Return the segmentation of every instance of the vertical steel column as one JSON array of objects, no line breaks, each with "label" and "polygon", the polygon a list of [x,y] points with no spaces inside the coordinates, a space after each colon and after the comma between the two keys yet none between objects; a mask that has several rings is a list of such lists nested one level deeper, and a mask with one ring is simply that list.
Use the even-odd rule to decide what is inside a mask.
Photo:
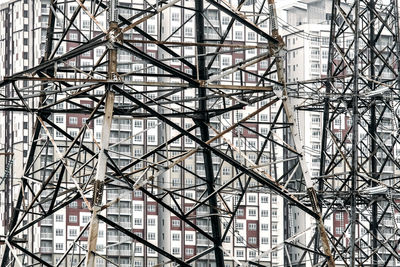
[{"label": "vertical steel column", "polygon": [[[328,79],[325,84],[326,88],[326,92],[324,98],[324,105],[322,123],[322,135],[321,142],[320,161],[320,165],[319,176],[321,177],[325,175],[327,146],[328,134],[330,130],[330,118],[329,107],[331,88],[333,79]],[[332,16],[330,28],[330,37],[329,46],[328,61],[326,62],[331,62],[332,58],[333,48],[332,44],[336,41],[335,34],[335,27],[334,19],[336,15],[335,1],[332,1],[331,16]],[[318,183],[318,190],[320,194],[324,191],[324,178],[319,178]],[[333,69],[332,64],[328,64],[327,77],[332,77]],[[318,264],[320,256],[318,254],[314,254],[314,264]],[[317,249],[319,246],[319,241],[320,240],[316,239],[314,248]],[[317,195],[319,203],[321,203],[321,195]],[[322,209],[321,204],[318,208]]]},{"label": "vertical steel column", "polygon": [[[159,205],[158,214],[158,243],[159,247],[165,251],[171,251],[171,215],[170,211],[161,205]],[[160,123],[157,127],[157,144],[165,144],[171,138],[171,127],[164,123]],[[166,40],[170,34],[163,30],[162,29],[170,23],[169,16],[167,16],[162,12],[157,14],[159,25],[157,40]],[[159,177],[156,181],[160,188],[169,188],[171,185],[171,175],[170,171],[164,171],[159,173]],[[160,150],[156,155],[157,163],[169,158],[169,146],[165,145],[165,150]],[[158,253],[158,263],[166,263],[171,259],[160,253]],[[163,198],[163,202],[170,206],[172,205],[171,194],[166,194]],[[168,53],[162,49],[158,49],[158,57],[159,59],[168,57]],[[169,82],[170,78],[160,75],[157,79],[160,83],[165,82]],[[157,112],[161,114],[165,113],[164,105],[157,105]],[[156,96],[162,98],[164,93],[159,91]],[[163,70],[159,69],[159,74],[164,74]],[[184,229],[184,225],[182,222],[182,229]],[[166,165],[168,165],[167,161]]]},{"label": "vertical steel column", "polygon": [[[92,205],[92,214],[90,224],[88,242],[88,250],[86,258],[86,267],[95,267],[95,254],[93,253],[96,249],[98,235],[99,221],[98,216],[101,210],[103,196],[105,175],[107,168],[107,157],[106,152],[109,147],[110,132],[112,123],[115,94],[113,90],[111,89],[112,85],[107,85],[107,87],[104,116],[102,127],[101,144],[101,149],[98,156],[97,168],[94,183]],[[120,31],[117,20],[118,15],[117,12],[117,0],[111,0],[109,4],[109,31],[107,37],[111,43],[111,44],[121,38],[122,34],[118,35]],[[113,80],[118,80],[117,71],[117,48],[114,47],[109,48],[108,69],[108,79]]]},{"label": "vertical steel column", "polygon": [[[221,227],[219,217],[218,218],[217,200],[216,193],[209,199],[212,231],[214,240],[216,266],[220,267],[224,267],[224,261],[223,252],[220,247],[222,243],[221,236]],[[207,101],[205,98],[207,93],[205,88],[201,85],[198,89],[198,97],[202,100],[199,100],[199,113],[201,117],[199,120],[199,126],[202,140],[206,141],[210,139],[207,124],[209,121],[207,110]],[[205,42],[204,27],[204,19],[203,15],[204,13],[203,0],[195,0],[195,9],[196,41],[201,44]],[[210,151],[203,149],[203,154],[205,169],[207,184],[207,190],[209,195],[214,193],[214,183],[215,179],[213,171],[212,156]],[[208,71],[206,67],[206,57],[203,55],[207,52],[204,46],[197,46],[198,60],[198,79],[202,82],[208,79]]]},{"label": "vertical steel column", "polygon": [[297,151],[300,155],[299,162],[303,174],[308,196],[310,200],[313,211],[319,215],[317,222],[324,253],[326,254],[328,267],[334,267],[335,263],[331,251],[327,233],[323,221],[321,214],[321,209],[317,198],[317,194],[312,182],[310,173],[305,159],[305,155],[299,129],[297,127],[299,122],[297,120],[295,116],[295,111],[293,103],[291,103],[287,93],[284,74],[283,65],[282,51],[284,47],[283,39],[279,34],[277,16],[274,0],[268,0],[272,36],[280,42],[275,46],[270,45],[271,54],[275,56],[278,80],[282,84],[282,88],[275,88],[274,91],[280,98],[283,104],[285,113],[286,113],[288,123],[290,123],[290,130],[292,134],[294,145]]},{"label": "vertical steel column", "polygon": [[359,12],[360,5],[360,1],[356,0],[354,10],[354,63],[353,84],[352,107],[352,136],[351,171],[351,191],[350,204],[351,208],[350,217],[350,261],[350,267],[355,267],[355,260],[356,224],[357,218],[356,203],[357,178],[358,160],[358,151],[357,147],[358,141],[358,122],[359,118],[358,109],[358,92],[359,72],[358,67],[359,35],[359,24],[360,20],[358,16]]},{"label": "vertical steel column", "polygon": [[[373,48],[374,48],[376,44],[375,35],[375,17],[374,15],[376,0],[370,0],[368,4],[369,12],[369,40],[370,50],[369,48],[370,56],[370,78],[375,80],[375,58],[376,56]],[[377,146],[376,139],[377,130],[376,113],[376,102],[377,100],[375,96],[371,96],[371,101],[370,116],[371,120],[368,129],[371,141],[370,148],[371,153],[377,153],[376,150]],[[372,238],[372,251],[378,249],[378,242],[377,238],[378,232],[378,213],[377,200],[375,196],[375,200],[372,204],[372,216],[370,224],[370,229],[373,235]],[[373,178],[376,179],[378,178],[377,167],[377,160],[375,155],[370,156],[370,173]],[[378,254],[373,252],[372,263],[372,267],[378,267]],[[369,80],[368,86],[371,91],[375,91],[375,83]],[[371,188],[379,185],[373,180],[371,183]]]}]

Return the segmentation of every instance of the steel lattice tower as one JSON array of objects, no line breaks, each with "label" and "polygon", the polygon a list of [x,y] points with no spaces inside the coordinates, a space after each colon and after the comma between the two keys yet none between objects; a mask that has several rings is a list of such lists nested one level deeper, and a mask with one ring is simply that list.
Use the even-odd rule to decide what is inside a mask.
[{"label": "steel lattice tower", "polygon": [[[28,112],[36,118],[30,149],[21,181],[22,185],[9,226],[2,266],[12,263],[20,266],[38,263],[45,266],[61,266],[81,243],[85,230],[89,231],[86,257],[80,258],[79,265],[96,266],[95,257],[108,258],[96,252],[99,224],[104,223],[124,236],[157,252],[160,263],[190,266],[205,257],[211,257],[218,267],[223,266],[227,252],[222,245],[225,238],[234,228],[238,210],[247,192],[271,192],[284,198],[288,205],[302,211],[313,222],[307,231],[313,231],[313,238],[301,245],[297,240],[305,233],[297,233],[267,251],[260,251],[255,258],[244,263],[257,266],[260,259],[279,248],[295,247],[304,253],[293,266],[309,265],[308,258],[317,266],[394,266],[393,259],[398,259],[398,231],[395,213],[399,212],[397,200],[398,184],[395,169],[400,167],[395,154],[399,139],[398,120],[398,9],[397,0],[386,3],[375,1],[333,1],[328,77],[317,81],[287,84],[284,69],[285,46],[279,32],[274,1],[242,1],[234,4],[223,1],[144,1],[133,16],[125,17],[116,11],[124,8],[115,1],[75,1],[79,4],[72,14],[63,13],[69,2],[52,0],[44,58],[38,66],[6,77],[0,86],[12,90],[12,94],[2,95],[0,106],[6,112]],[[192,257],[177,257],[160,237],[160,245],[155,245],[114,219],[104,215],[107,209],[118,205],[120,198],[108,196],[113,189],[130,194],[139,191],[162,210],[160,222],[174,215],[182,224],[191,227],[210,244],[208,248]],[[77,199],[81,199],[92,213],[92,217],[56,265],[44,261],[35,249],[22,243],[24,235],[59,210],[65,209]],[[123,166],[114,159],[110,133],[113,118],[156,119],[157,124],[143,130],[143,134],[155,127],[160,135],[156,145],[150,146],[139,156],[131,157],[128,164]],[[320,176],[312,178],[308,170],[297,116],[298,110],[324,112]],[[88,116],[77,134],[72,135],[56,124],[54,116],[58,113],[84,114]],[[260,42],[254,46],[228,40],[234,23],[241,23],[245,29],[254,32]],[[172,7],[191,12],[181,27],[168,36],[163,32],[168,24],[167,13]],[[220,69],[212,67],[221,54],[258,49],[256,56],[244,58]],[[256,116],[274,105],[280,106],[265,135],[257,130]],[[338,214],[347,218],[346,227],[338,234],[324,227],[324,219]],[[104,52],[92,66],[76,66],[69,63],[101,47]],[[241,134],[244,129],[263,141],[254,148],[242,148]],[[191,44],[179,37],[178,31],[183,29],[186,23],[195,23],[195,41]],[[132,71],[124,70],[123,54],[146,65],[143,69]],[[229,124],[225,123],[224,115],[245,108],[249,109],[248,115]],[[79,15],[90,19],[90,34],[85,36],[74,22]],[[93,135],[91,125],[98,117],[103,119],[100,143]],[[220,177],[222,164],[227,164],[235,170],[234,175],[222,183]],[[155,17],[160,34],[150,35],[142,26]],[[187,162],[194,156],[202,161],[205,171],[189,169]],[[339,136],[331,125],[338,119],[346,120],[346,126]],[[174,188],[170,186],[173,168],[180,173],[180,186]],[[263,62],[267,65],[262,75],[251,72],[248,68]],[[238,73],[242,77],[239,83],[226,83],[223,78]],[[157,55],[144,51],[145,44],[155,45],[161,52]],[[82,43],[72,39],[68,33],[74,27],[82,37]],[[181,146],[177,151],[172,148],[173,143],[183,143],[188,139],[195,144],[191,147]],[[248,85],[243,78],[246,73],[256,76],[256,85]],[[72,49],[60,54],[59,48],[62,43],[74,44]],[[183,47],[194,47],[194,55],[183,54]],[[222,15],[229,17],[227,28],[221,29]],[[62,32],[57,31],[55,26],[62,16]],[[59,103],[68,103],[70,109],[57,109]],[[252,12],[242,12],[247,2],[252,8]],[[185,194],[185,190],[195,190],[195,198]],[[101,23],[100,17],[107,12],[107,24]],[[92,105],[81,105],[81,99],[91,100]],[[187,177],[194,177],[196,183],[186,184]],[[56,136],[66,139],[61,148]],[[285,141],[280,137],[284,130],[289,133]],[[207,229],[199,222],[204,219],[209,222]],[[30,81],[29,87],[23,87],[21,81]],[[268,158],[268,164],[259,163],[263,157]],[[172,66],[171,61],[179,62],[180,67]],[[192,122],[191,126],[184,125],[185,119]],[[255,159],[249,157],[249,151],[256,154]],[[261,27],[266,22],[269,28]]]},{"label": "steel lattice tower", "polygon": [[395,266],[398,259],[398,222],[395,217],[398,212],[398,179],[397,175],[398,161],[396,151],[398,147],[398,130],[399,44],[398,34],[399,30],[398,5],[397,1],[333,1],[328,72],[327,78],[313,83],[304,83],[299,92],[309,96],[308,103],[298,108],[313,111],[323,111],[323,128],[321,150],[320,178],[318,184],[320,202],[323,206],[324,217],[335,216],[346,222],[338,228],[342,230],[330,232],[330,242],[335,249],[333,253],[336,262],[354,266]]}]

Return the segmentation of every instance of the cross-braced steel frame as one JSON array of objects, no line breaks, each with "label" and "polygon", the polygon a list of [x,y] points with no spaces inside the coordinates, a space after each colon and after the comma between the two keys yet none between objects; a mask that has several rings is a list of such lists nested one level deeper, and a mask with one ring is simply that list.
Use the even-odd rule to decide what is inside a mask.
[{"label": "cross-braced steel frame", "polygon": [[399,243],[398,220],[399,207],[398,192],[398,131],[399,45],[399,22],[397,1],[369,1],[333,1],[328,73],[327,78],[319,81],[300,84],[298,92],[303,101],[299,108],[306,110],[323,112],[323,131],[322,135],[320,175],[318,185],[320,202],[323,206],[323,217],[333,216],[336,221],[330,235],[331,244],[335,248],[333,255],[336,261],[349,266],[396,266],[399,259],[398,248]]},{"label": "cross-braced steel frame", "polygon": [[[327,79],[310,83],[306,82],[287,87],[284,74],[284,44],[279,34],[274,1],[251,1],[250,7],[244,0],[230,4],[224,1],[144,1],[132,8],[136,14],[128,18],[117,13],[125,8],[116,1],[75,1],[79,4],[72,14],[65,13],[70,1],[51,0],[45,56],[39,65],[5,78],[0,87],[10,89],[11,93],[1,99],[1,109],[7,112],[30,112],[36,120],[19,195],[10,222],[2,264],[60,266],[72,258],[77,248],[84,251],[85,256],[79,258],[79,265],[94,266],[98,257],[113,265],[106,255],[97,251],[98,227],[104,223],[124,236],[126,241],[143,245],[159,254],[159,263],[190,266],[206,257],[222,267],[228,256],[238,264],[260,265],[260,260],[274,251],[284,250],[288,266],[301,266],[311,259],[316,266],[355,265],[390,266],[397,257],[398,235],[395,214],[398,210],[396,167],[397,126],[398,30],[397,0],[385,5],[373,1],[333,2],[329,74]],[[299,241],[304,232],[297,233],[266,251],[257,250],[256,258],[243,262],[224,249],[224,239],[234,231],[237,212],[248,192],[274,193],[285,199],[289,205],[301,210],[313,222],[307,230],[314,234],[305,244]],[[41,251],[29,245],[33,237],[30,230],[41,225],[58,210],[66,209],[76,200],[84,202],[92,215],[90,221],[67,249],[59,262],[55,264],[42,260]],[[116,217],[106,215],[109,208],[118,207],[120,198],[140,192],[148,202],[158,204],[161,225],[166,225],[156,244],[126,226]],[[324,112],[321,154],[321,171],[318,179],[312,179],[307,167],[296,108]],[[176,256],[167,244],[171,216],[183,226],[193,229],[208,242],[208,248],[190,257]],[[142,131],[115,141],[111,135],[113,119],[126,118],[145,121],[156,120],[156,124],[147,124]],[[118,145],[157,129],[158,143],[148,145],[141,155],[125,155],[117,149]],[[76,134],[67,131],[55,121],[57,113],[84,114],[85,120]],[[245,29],[254,32],[259,41],[255,46],[229,39],[234,23],[242,24]],[[220,55],[256,49],[255,56],[245,57],[222,68],[215,67]],[[186,14],[184,23],[170,34],[166,34],[171,8]],[[345,226],[339,234],[325,228],[324,219],[335,214],[345,217]],[[103,53],[92,65],[71,64],[100,48]],[[257,121],[258,115],[277,104],[277,114],[267,122]],[[339,118],[352,120],[338,138],[338,131],[331,125]],[[194,42],[187,42],[182,33],[189,22],[195,25]],[[251,110],[243,117],[228,122],[225,115],[244,109]],[[103,120],[100,140],[93,135],[93,122],[99,118]],[[88,33],[75,23],[78,16],[85,16],[90,22]],[[233,175],[221,183],[221,171],[225,164],[234,169]],[[288,256],[288,248],[295,248],[303,253],[296,262]],[[148,22],[155,19],[157,23],[157,35],[145,31]],[[143,68],[128,72],[124,66],[131,63],[143,63]],[[261,141],[255,147],[243,134],[244,130]],[[250,68],[265,62],[267,66],[261,75]],[[239,73],[240,82],[226,82],[225,77]],[[205,170],[190,168],[194,158],[199,161]],[[260,133],[258,126],[266,122],[269,127],[267,133]],[[70,43],[70,50],[60,54],[59,47]],[[157,53],[146,51],[147,45],[157,46]],[[126,165],[119,164],[121,157],[130,158]],[[222,15],[229,18],[227,25],[222,27]],[[194,54],[184,53],[186,47],[193,47]],[[253,75],[256,81],[252,84],[244,78]],[[78,33],[80,42],[72,38],[70,32]],[[195,197],[184,193],[189,190],[196,191]],[[107,23],[102,23],[103,13],[107,13]],[[172,185],[175,177],[179,178],[179,185]],[[66,102],[68,109],[58,109]],[[284,132],[290,133],[286,139],[282,138]],[[21,81],[30,81],[24,88]]]}]

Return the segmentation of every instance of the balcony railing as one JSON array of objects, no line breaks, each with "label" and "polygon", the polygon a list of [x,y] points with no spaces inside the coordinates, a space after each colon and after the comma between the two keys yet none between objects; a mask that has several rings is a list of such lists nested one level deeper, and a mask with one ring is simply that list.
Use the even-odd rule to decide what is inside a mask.
[{"label": "balcony railing", "polygon": [[119,240],[119,236],[115,235],[108,235],[107,237],[107,241],[112,242],[118,242]]},{"label": "balcony railing", "polygon": [[53,238],[53,234],[51,233],[41,233],[40,236],[42,239],[52,239]]},{"label": "balcony railing", "polygon": [[53,225],[53,220],[51,219],[45,219],[40,222],[42,226],[43,225]]},{"label": "balcony railing", "polygon": [[131,222],[120,222],[119,224],[121,227],[130,229],[131,227]]},{"label": "balcony railing", "polygon": [[120,255],[123,256],[131,256],[132,252],[131,254],[131,250],[118,250],[120,251]]},{"label": "balcony railing", "polygon": [[53,250],[52,247],[41,247],[40,250],[41,253],[52,253]]}]

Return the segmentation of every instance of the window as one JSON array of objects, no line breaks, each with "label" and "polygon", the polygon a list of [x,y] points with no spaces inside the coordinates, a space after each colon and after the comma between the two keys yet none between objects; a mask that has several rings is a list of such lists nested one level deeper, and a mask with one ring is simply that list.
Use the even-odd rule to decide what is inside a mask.
[{"label": "window", "polygon": [[230,66],[231,64],[231,58],[229,57],[222,57],[222,66]]},{"label": "window", "polygon": [[171,17],[171,21],[179,21],[179,13],[173,12],[175,13],[172,13]]},{"label": "window", "polygon": [[155,240],[155,233],[149,232],[147,235],[148,240]]},{"label": "window", "polygon": [[249,195],[248,201],[250,202],[248,203],[256,203],[256,196],[254,195]]},{"label": "window", "polygon": [[248,243],[250,244],[254,244],[252,245],[257,244],[257,240],[256,237],[249,237],[248,239]]},{"label": "window", "polygon": [[134,211],[142,211],[142,204],[135,204],[134,207]]},{"label": "window", "polygon": [[77,124],[78,122],[78,118],[76,117],[69,117],[69,123],[72,124]]},{"label": "window", "polygon": [[335,214],[335,219],[339,221],[342,221],[343,219],[343,213],[340,212]]},{"label": "window", "polygon": [[62,116],[55,116],[55,119],[56,123],[63,123],[64,121],[64,117]]},{"label": "window", "polygon": [[134,225],[138,226],[142,225],[142,219],[140,218],[135,218],[134,221]]},{"label": "window", "polygon": [[172,240],[175,241],[180,241],[180,234],[176,233],[173,233],[172,236]]},{"label": "window", "polygon": [[268,217],[268,210],[261,210],[261,217]]},{"label": "window", "polygon": [[256,216],[256,209],[249,209],[249,216],[253,217]]},{"label": "window", "polygon": [[248,226],[248,230],[251,231],[256,231],[257,229],[257,224],[253,223],[249,223]]},{"label": "window", "polygon": [[194,253],[194,249],[192,248],[186,248],[185,250],[185,254],[188,255],[193,255]]},{"label": "window", "polygon": [[63,229],[56,229],[56,236],[63,236]]},{"label": "window", "polygon": [[175,227],[180,227],[180,221],[178,220],[172,220],[172,226]]},{"label": "window", "polygon": [[75,223],[79,220],[77,220],[77,216],[75,215],[70,215],[69,218],[69,222],[71,222]]},{"label": "window", "polygon": [[319,151],[321,147],[319,143],[312,143],[312,149],[318,151]]},{"label": "window", "polygon": [[335,227],[335,234],[339,235],[343,233],[344,229],[343,227]]},{"label": "window", "polygon": [[184,32],[185,36],[189,36],[187,37],[193,36],[193,28],[189,27],[186,26]]},{"label": "window", "polygon": [[150,204],[148,205],[147,206],[147,211],[150,212],[156,212],[156,205],[152,205]]},{"label": "window", "polygon": [[236,252],[236,256],[239,257],[244,257],[244,251],[242,250],[237,250]]},{"label": "window", "polygon": [[82,219],[83,224],[84,223],[88,223],[90,220],[90,216],[83,216]]},{"label": "window", "polygon": [[57,214],[56,217],[56,222],[63,222],[63,215]]},{"label": "window", "polygon": [[235,31],[235,40],[243,40],[243,32],[241,31]]},{"label": "window", "polygon": [[256,39],[256,37],[255,32],[248,32],[248,40],[251,41],[255,41]]},{"label": "window", "polygon": [[69,233],[70,237],[76,237],[78,235],[77,230],[78,229],[69,229]]},{"label": "window", "polygon": [[149,34],[154,34],[156,32],[156,28],[155,25],[149,24],[148,23],[147,28]]},{"label": "window", "polygon": [[243,223],[236,223],[236,229],[239,230],[243,230]]},{"label": "window", "polygon": [[276,209],[272,209],[271,214],[272,217],[275,218],[278,216],[278,210]]},{"label": "window", "polygon": [[90,21],[88,20],[83,20],[82,23],[82,29],[89,29],[90,25]]},{"label": "window", "polygon": [[137,142],[141,142],[142,140],[142,134],[138,134],[140,135],[135,135],[134,137],[134,141]]},{"label": "window", "polygon": [[269,227],[268,228],[268,224],[261,224],[261,230],[263,230],[268,231]]},{"label": "window", "polygon": [[69,34],[70,40],[74,41],[78,41],[78,34],[76,33],[71,33]]},{"label": "window", "polygon": [[139,254],[142,253],[142,246],[138,245],[136,245],[135,249],[135,253]]},{"label": "window", "polygon": [[222,172],[223,175],[230,175],[231,173],[231,168],[227,167],[223,167]]},{"label": "window", "polygon": [[172,254],[175,255],[179,255],[180,253],[180,248],[178,247],[173,247],[172,250]]},{"label": "window", "polygon": [[63,243],[56,243],[56,250],[63,250]]},{"label": "window", "polygon": [[150,218],[148,219],[147,220],[147,225],[150,226],[155,226],[155,219],[154,218]]},{"label": "window", "polygon": [[268,203],[268,196],[261,196],[261,203]]},{"label": "window", "polygon": [[312,124],[317,125],[321,124],[320,123],[320,116],[318,115],[312,115],[311,120]]},{"label": "window", "polygon": [[340,127],[341,123],[341,118],[336,118],[334,121],[334,126],[339,127]]},{"label": "window", "polygon": [[192,234],[186,234],[185,237],[185,241],[190,242],[194,240],[194,235]]},{"label": "window", "polygon": [[312,137],[315,138],[319,138],[320,136],[320,131],[318,130],[313,130],[312,133]]},{"label": "window", "polygon": [[261,244],[268,244],[269,242],[269,238],[267,237],[262,237],[261,240]]},{"label": "window", "polygon": [[148,135],[147,137],[147,141],[152,143],[156,142],[156,140],[155,135]]},{"label": "window", "polygon": [[236,215],[239,216],[244,216],[244,209],[241,208],[237,210]]}]

